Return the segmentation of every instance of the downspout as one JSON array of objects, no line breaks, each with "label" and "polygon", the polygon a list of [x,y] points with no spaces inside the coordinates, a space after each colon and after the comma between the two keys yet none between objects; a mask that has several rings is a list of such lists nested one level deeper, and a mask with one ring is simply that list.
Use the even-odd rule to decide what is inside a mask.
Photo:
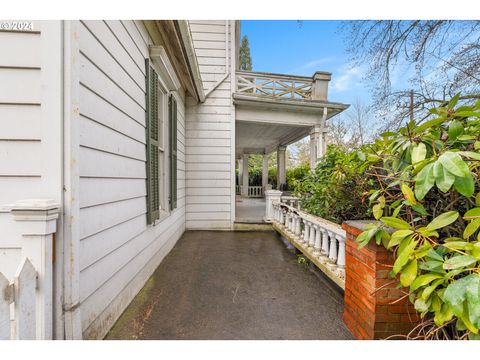
[{"label": "downspout", "polygon": [[205,98],[206,98],[222,83],[223,83],[230,74],[229,67],[229,21],[225,19],[225,52],[226,50],[225,59],[225,72],[221,79],[214,84],[205,94]]},{"label": "downspout", "polygon": [[78,21],[70,20],[64,22],[64,34],[63,89],[64,113],[63,117],[64,129],[63,135],[64,155],[63,170],[63,189],[64,193],[63,202],[63,230],[64,252],[63,260],[64,274],[64,295],[63,304],[65,335],[65,339],[70,340],[82,339],[82,334],[80,310],[80,298],[79,279],[80,275],[79,258],[79,182],[79,105],[79,42]]}]

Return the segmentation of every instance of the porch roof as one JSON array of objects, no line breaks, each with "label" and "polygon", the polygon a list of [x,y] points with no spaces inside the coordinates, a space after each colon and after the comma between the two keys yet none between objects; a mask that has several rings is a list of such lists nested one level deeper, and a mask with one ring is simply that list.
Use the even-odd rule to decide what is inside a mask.
[{"label": "porch roof", "polygon": [[321,127],[326,131],[323,122],[345,110],[349,105],[341,103],[328,101],[328,83],[332,74],[324,72],[316,72],[312,77],[308,77],[279,74],[237,71],[237,87],[233,97],[236,110],[236,155],[239,156],[243,153],[251,153],[268,154],[279,146],[286,146],[299,140],[308,135],[314,126]]}]

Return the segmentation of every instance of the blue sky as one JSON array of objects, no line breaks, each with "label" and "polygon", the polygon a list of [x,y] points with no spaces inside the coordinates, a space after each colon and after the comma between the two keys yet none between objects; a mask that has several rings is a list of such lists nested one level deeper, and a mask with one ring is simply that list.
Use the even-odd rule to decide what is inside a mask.
[{"label": "blue sky", "polygon": [[317,70],[332,72],[332,80],[329,87],[329,100],[352,104],[357,98],[366,103],[371,101],[368,88],[361,82],[365,69],[350,66],[345,49],[344,39],[336,30],[341,21],[302,21],[300,24],[296,21],[271,20],[267,21],[256,21],[243,20],[241,24],[241,33],[248,36],[249,40],[254,71],[261,71],[310,76]]}]

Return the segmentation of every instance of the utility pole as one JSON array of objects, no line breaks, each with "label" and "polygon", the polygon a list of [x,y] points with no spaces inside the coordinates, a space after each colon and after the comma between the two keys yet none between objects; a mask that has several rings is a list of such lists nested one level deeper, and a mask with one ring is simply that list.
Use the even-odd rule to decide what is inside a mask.
[{"label": "utility pole", "polygon": [[410,121],[412,121],[414,117],[413,113],[414,105],[414,93],[413,88],[410,92]]}]

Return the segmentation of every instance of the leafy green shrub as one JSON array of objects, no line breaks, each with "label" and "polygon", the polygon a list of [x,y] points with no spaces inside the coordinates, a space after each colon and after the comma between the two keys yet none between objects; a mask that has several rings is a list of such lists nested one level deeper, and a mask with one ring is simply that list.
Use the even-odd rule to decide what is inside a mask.
[{"label": "leafy green shrub", "polygon": [[295,184],[299,182],[301,182],[310,175],[310,165],[308,164],[303,164],[294,168],[290,168],[286,169],[286,180],[287,186],[285,190],[290,191],[294,190]]},{"label": "leafy green shrub", "polygon": [[307,173],[302,179],[291,181],[295,192],[300,197],[302,208],[310,213],[338,223],[348,219],[364,219],[369,211],[368,205],[364,201],[364,194],[375,185],[374,179],[365,174],[368,164],[354,152],[348,151],[334,145],[329,145],[326,154],[319,162],[314,172]]},{"label": "leafy green shrub", "polygon": [[480,157],[480,101],[473,106],[457,106],[458,94],[447,105],[430,110],[434,118],[421,124],[412,121],[396,133],[386,132],[373,144],[362,149],[359,153],[360,158],[365,158],[369,176],[376,178],[376,187],[369,192],[369,201],[374,217],[381,222],[369,225],[357,239],[363,247],[372,239],[393,251],[396,259],[391,272],[392,277],[399,275],[400,287],[408,288],[406,294],[422,317],[433,317],[437,334],[440,328],[449,337],[478,339],[480,326],[480,186],[479,179]]}]

